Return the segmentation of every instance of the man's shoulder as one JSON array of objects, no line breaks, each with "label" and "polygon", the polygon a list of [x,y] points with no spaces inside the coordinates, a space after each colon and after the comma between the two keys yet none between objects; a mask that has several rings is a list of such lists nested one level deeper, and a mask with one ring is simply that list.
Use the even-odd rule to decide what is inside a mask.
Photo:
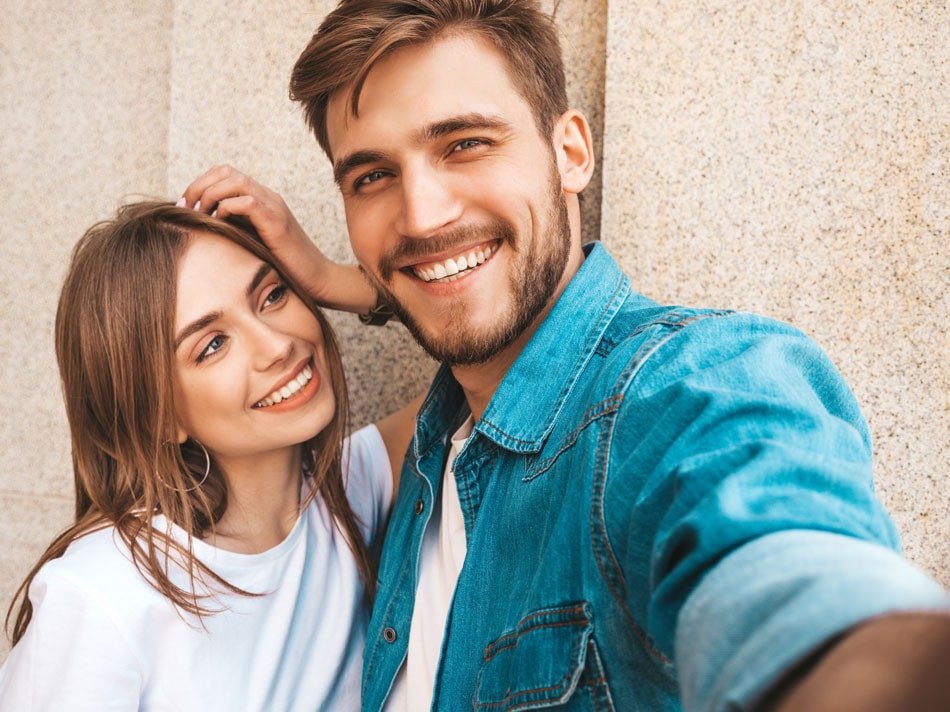
[{"label": "man's shoulder", "polygon": [[728,364],[738,357],[748,363],[768,359],[770,354],[804,349],[820,355],[821,350],[813,340],[794,326],[767,316],[728,309],[656,304],[632,292],[600,337],[596,351],[601,358],[595,364],[596,380],[603,382],[613,379],[614,387],[628,387],[646,366],[651,374],[662,373],[665,379],[700,369]]}]

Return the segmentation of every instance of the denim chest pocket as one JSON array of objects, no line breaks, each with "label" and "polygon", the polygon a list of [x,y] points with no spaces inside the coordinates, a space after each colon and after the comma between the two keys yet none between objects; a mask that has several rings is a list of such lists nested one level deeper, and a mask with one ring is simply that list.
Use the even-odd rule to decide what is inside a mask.
[{"label": "denim chest pocket", "polygon": [[554,708],[572,712],[586,710],[606,711],[614,709],[593,633],[594,629],[589,603],[581,602],[536,611],[522,618],[515,627],[489,644],[484,650],[484,662],[477,678],[473,703],[474,710],[522,710]]}]

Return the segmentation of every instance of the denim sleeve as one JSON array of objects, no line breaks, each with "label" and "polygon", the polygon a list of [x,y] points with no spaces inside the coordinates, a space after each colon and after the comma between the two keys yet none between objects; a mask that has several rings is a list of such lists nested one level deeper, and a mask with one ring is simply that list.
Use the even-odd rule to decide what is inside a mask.
[{"label": "denim sleeve", "polygon": [[676,326],[659,327],[643,348],[624,391],[624,401],[613,432],[604,514],[613,552],[625,575],[624,603],[661,652],[675,660],[682,697],[688,710],[746,709],[808,653],[858,621],[889,610],[930,608],[948,604],[940,587],[899,557],[897,532],[873,493],[870,436],[854,397],[829,360],[813,341],[787,325],[751,315],[719,314],[680,320]]}]

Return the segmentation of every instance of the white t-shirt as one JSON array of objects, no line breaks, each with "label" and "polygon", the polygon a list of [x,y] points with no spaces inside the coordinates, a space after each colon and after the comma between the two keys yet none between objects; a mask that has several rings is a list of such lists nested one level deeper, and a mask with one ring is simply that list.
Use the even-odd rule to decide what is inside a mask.
[{"label": "white t-shirt", "polygon": [[406,661],[398,674],[386,704],[386,712],[413,712],[430,709],[446,620],[467,550],[465,527],[454,474],[454,462],[470,436],[474,426],[474,419],[470,416],[453,436],[442,482],[440,504],[434,510],[423,535],[415,602],[411,621]]},{"label": "white t-shirt", "polygon": [[[245,590],[268,593],[259,597],[218,594],[224,611],[204,617],[204,628],[194,617],[184,615],[145,581],[131,562],[129,551],[112,528],[86,535],[71,544],[63,556],[47,563],[33,580],[29,595],[34,607],[32,622],[0,670],[0,710],[22,712],[33,710],[212,711],[359,710],[360,680],[367,615],[363,584],[347,544],[318,496],[301,514],[287,539],[264,553],[248,555],[217,549],[201,541],[193,541],[195,555],[223,578]],[[383,522],[392,500],[391,468],[379,430],[370,425],[351,436],[349,467],[345,467],[348,499],[368,539]],[[181,569],[175,583],[187,582]],[[156,516],[156,526],[163,530],[165,521]]]}]

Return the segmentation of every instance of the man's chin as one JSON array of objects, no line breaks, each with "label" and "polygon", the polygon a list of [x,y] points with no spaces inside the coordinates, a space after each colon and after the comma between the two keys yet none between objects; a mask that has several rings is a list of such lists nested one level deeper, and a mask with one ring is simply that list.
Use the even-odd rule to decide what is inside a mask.
[{"label": "man's chin", "polygon": [[479,329],[466,322],[465,315],[461,314],[456,318],[445,319],[448,326],[443,328],[424,326],[407,310],[401,304],[395,303],[393,309],[412,336],[428,355],[437,361],[453,366],[477,365],[490,361],[515,340],[525,327],[510,312],[501,319],[495,318],[491,324]]}]

